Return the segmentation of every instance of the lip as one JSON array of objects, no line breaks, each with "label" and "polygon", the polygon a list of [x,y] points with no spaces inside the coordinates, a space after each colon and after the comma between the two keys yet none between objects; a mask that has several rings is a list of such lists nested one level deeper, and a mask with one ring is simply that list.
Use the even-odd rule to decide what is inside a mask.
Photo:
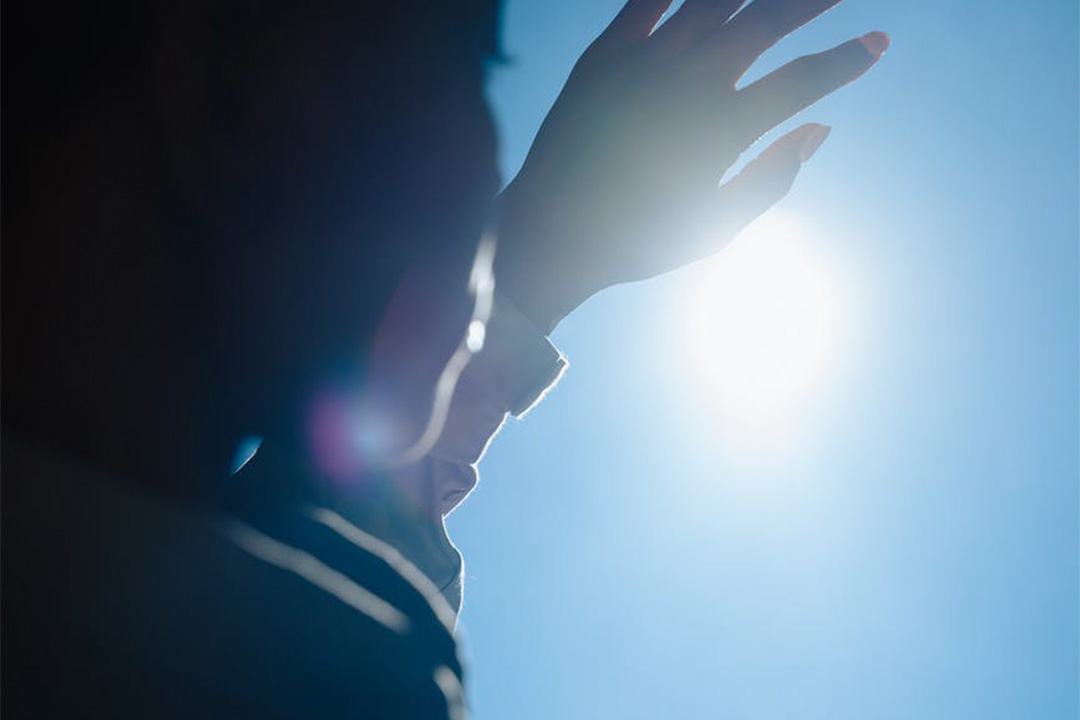
[{"label": "lip", "polygon": [[457,506],[467,495],[469,491],[461,489],[450,491],[444,494],[441,500],[444,516],[453,511]]}]

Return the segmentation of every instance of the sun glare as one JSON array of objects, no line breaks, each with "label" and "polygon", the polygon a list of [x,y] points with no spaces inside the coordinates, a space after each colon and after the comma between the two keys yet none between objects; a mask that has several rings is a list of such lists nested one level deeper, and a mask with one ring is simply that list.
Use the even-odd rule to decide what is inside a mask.
[{"label": "sun glare", "polygon": [[837,331],[837,306],[835,286],[823,263],[814,256],[803,222],[791,215],[771,214],[753,224],[725,251],[700,267],[684,315],[683,337],[687,347],[695,391],[709,396],[712,409],[723,420],[729,439],[769,450],[784,444],[783,435],[797,425],[799,404],[825,373]]}]

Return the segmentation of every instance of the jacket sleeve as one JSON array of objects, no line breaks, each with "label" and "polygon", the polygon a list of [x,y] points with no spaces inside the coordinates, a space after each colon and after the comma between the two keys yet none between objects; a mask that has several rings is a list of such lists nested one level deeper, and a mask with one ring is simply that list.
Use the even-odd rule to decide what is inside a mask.
[{"label": "jacket sleeve", "polygon": [[[444,519],[472,491],[478,480],[477,462],[509,415],[521,416],[537,404],[567,368],[567,360],[529,320],[505,297],[495,293],[484,331],[482,347],[472,355],[456,381],[444,423],[429,451],[418,461],[392,469],[383,480],[368,481],[368,487],[337,507],[348,519],[394,548],[432,580],[454,613],[461,607],[463,559],[446,532]],[[410,335],[410,326],[395,329]],[[400,315],[392,319],[403,323],[407,317]]]},{"label": "jacket sleeve", "polygon": [[[471,466],[477,463],[508,415],[522,416],[535,406],[558,381],[567,367],[567,360],[550,342],[506,297],[496,293],[491,316],[488,322],[483,346],[463,372],[456,387],[445,427],[431,453],[432,458],[464,466]],[[451,506],[443,508],[444,515],[454,508],[464,495]]]}]

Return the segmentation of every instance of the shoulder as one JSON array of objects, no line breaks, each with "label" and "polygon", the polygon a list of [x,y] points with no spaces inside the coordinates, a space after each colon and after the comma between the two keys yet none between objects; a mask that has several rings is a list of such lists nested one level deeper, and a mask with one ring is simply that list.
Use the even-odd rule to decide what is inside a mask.
[{"label": "shoulder", "polygon": [[3,528],[6,709],[42,716],[44,710],[119,717],[260,714],[272,717],[445,717],[460,704],[461,669],[452,632],[426,596],[374,548],[343,542],[317,523],[280,518],[265,527],[134,492],[65,464],[9,453],[5,442]]}]

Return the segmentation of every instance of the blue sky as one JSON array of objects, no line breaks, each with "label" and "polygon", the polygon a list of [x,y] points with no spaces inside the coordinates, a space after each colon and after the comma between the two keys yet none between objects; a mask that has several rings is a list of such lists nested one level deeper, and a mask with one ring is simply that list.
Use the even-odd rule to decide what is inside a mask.
[{"label": "blue sky", "polygon": [[[766,55],[752,75],[872,29],[889,31],[894,45],[871,74],[789,122],[821,121],[835,128],[782,207],[805,227],[804,243],[838,289],[840,328],[823,375],[788,418],[799,442],[772,457],[739,453],[712,394],[702,391],[701,336],[685,329],[686,297],[715,264],[604,292],[563,323],[552,338],[571,360],[570,372],[537,410],[504,430],[481,465],[482,484],[450,521],[450,532],[467,558],[467,590],[461,631],[470,654],[472,707],[479,718],[710,717],[755,718],[1076,718],[1080,712],[1080,610],[1078,262],[1078,10],[1071,0],[1019,3],[948,0],[926,5],[850,0]],[[577,55],[614,14],[619,2],[509,2],[503,33],[512,64],[496,72],[490,90],[501,132],[503,173],[511,178]]]}]

